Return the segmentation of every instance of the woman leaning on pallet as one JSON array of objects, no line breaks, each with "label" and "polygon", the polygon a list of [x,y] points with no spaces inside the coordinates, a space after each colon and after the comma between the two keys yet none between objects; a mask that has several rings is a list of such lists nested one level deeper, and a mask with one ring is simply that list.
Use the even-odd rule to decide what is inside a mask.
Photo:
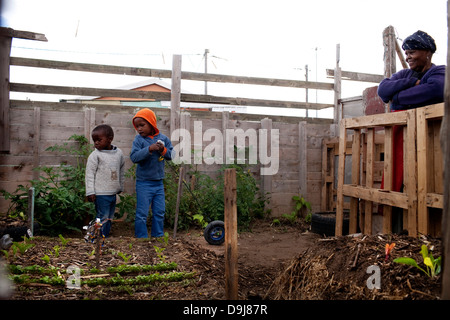
[{"label": "woman leaning on pallet", "polygon": [[[381,81],[378,88],[378,94],[385,103],[391,103],[391,111],[395,112],[443,102],[444,100],[445,70],[445,65],[436,66],[431,62],[432,56],[436,50],[436,45],[434,39],[425,32],[419,30],[405,39],[401,47],[405,51],[406,61],[410,68],[404,69]],[[403,191],[403,126],[393,126],[393,172],[392,191]],[[381,189],[384,185],[384,181],[382,181]]]}]

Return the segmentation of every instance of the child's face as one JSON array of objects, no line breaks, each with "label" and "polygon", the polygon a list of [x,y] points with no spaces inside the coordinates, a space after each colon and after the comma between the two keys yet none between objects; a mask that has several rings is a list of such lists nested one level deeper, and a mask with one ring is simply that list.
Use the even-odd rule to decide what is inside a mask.
[{"label": "child's face", "polygon": [[134,118],[133,122],[135,126],[137,131],[141,136],[146,137],[154,134],[154,129],[150,124],[149,122],[142,118],[138,117],[136,118]]},{"label": "child's face", "polygon": [[111,143],[113,139],[112,138],[107,136],[103,131],[94,131],[92,134],[92,139],[94,143],[95,148],[98,150],[111,150]]}]

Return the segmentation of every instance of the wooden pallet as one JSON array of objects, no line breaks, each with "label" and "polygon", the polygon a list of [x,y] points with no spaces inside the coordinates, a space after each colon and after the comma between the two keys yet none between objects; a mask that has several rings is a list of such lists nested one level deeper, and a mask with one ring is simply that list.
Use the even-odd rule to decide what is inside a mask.
[{"label": "wooden pallet", "polygon": [[[410,236],[415,236],[419,233],[432,234],[440,230],[440,219],[430,215],[430,208],[443,209],[442,156],[439,141],[440,122],[443,116],[443,103],[421,108],[392,113],[344,119],[340,123],[339,148],[339,156],[336,207],[336,235],[342,235],[342,230],[344,203],[344,196],[350,197],[350,220],[349,233],[355,233],[358,229],[358,211],[361,203],[360,230],[367,234],[372,234],[372,216],[374,203],[383,205],[383,233],[392,233],[392,207],[398,207],[403,209],[403,224]],[[404,188],[403,192],[392,191],[393,145],[393,127],[397,125],[403,126],[404,140]],[[376,130],[384,132],[384,190],[374,187],[376,155]],[[351,184],[344,184],[345,168],[345,161],[350,154],[352,158],[351,177]],[[353,135],[351,153],[346,147],[348,143],[347,130],[353,130]],[[360,170],[363,163],[365,171]],[[361,152],[362,145],[366,149]],[[363,177],[360,172],[366,172]]]}]

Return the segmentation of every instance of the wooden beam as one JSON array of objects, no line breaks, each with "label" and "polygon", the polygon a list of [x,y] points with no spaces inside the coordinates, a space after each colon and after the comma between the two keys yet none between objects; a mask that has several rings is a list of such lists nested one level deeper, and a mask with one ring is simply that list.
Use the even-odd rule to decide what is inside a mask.
[{"label": "wooden beam", "polygon": [[343,195],[362,199],[367,200],[371,200],[375,202],[389,206],[394,206],[406,209],[408,208],[408,199],[407,194],[393,191],[389,191],[382,189],[370,188],[362,186],[355,185],[351,185],[345,184],[342,188]]},{"label": "wooden beam", "polygon": [[[386,127],[385,129],[384,166],[384,190],[388,191],[392,190],[393,172],[393,127]],[[390,234],[392,230],[392,204],[383,207],[383,233]],[[398,112],[392,114],[399,114],[405,112]]]},{"label": "wooden beam", "polygon": [[[379,83],[384,79],[384,75],[380,75],[365,73],[346,71],[341,71],[341,79],[344,80],[375,83]],[[326,69],[326,73],[328,78],[334,78],[335,72],[333,69]]]},{"label": "wooden beam", "polygon": [[237,199],[236,172],[234,168],[232,169],[226,169],[224,179],[224,206],[225,240],[225,282],[226,300],[238,300],[238,264],[237,231]]},{"label": "wooden beam", "polygon": [[[361,130],[357,129],[358,130],[354,130],[352,146],[352,169],[351,176],[352,184],[360,184],[360,175],[361,163],[360,159],[361,149]],[[358,198],[352,197],[350,200],[350,205],[349,228],[349,233],[352,234],[357,232],[357,217],[359,202]]]},{"label": "wooden beam", "polygon": [[30,40],[43,41],[47,42],[48,41],[45,35],[44,34],[26,31],[15,30],[10,28],[0,27],[0,36],[4,36],[12,38],[17,38],[26,39]]},{"label": "wooden beam", "polygon": [[[11,65],[19,66],[76,71],[80,71],[102,73],[125,75],[166,78],[172,78],[172,70],[142,68],[81,63],[26,58],[16,57],[11,57]],[[267,78],[227,75],[207,73],[182,72],[181,76],[183,80],[191,80],[224,83],[232,83],[253,85],[276,86],[296,88],[302,88],[322,90],[334,90],[334,83],[304,81],[296,80]]]},{"label": "wooden beam", "polygon": [[[18,83],[10,83],[10,91],[15,92],[43,93],[48,94],[70,95],[83,96],[91,96],[98,97],[102,96],[156,100],[160,100],[167,101],[171,100],[171,93],[167,92],[143,91],[112,89],[105,89],[78,87],[55,86],[49,85],[26,84]],[[185,94],[181,93],[181,101],[186,102],[193,102],[232,105],[258,106],[265,107],[298,108],[321,109],[328,108],[332,108],[334,104],[311,103],[291,101],[267,100],[235,97],[237,98],[213,96],[209,95]]]},{"label": "wooden beam", "polygon": [[343,230],[343,220],[344,216],[343,212],[344,206],[343,190],[344,184],[345,166],[346,146],[346,138],[347,132],[345,123],[347,119],[343,119],[340,123],[339,140],[339,151],[338,170],[337,193],[336,223],[335,226],[335,236],[342,236]]},{"label": "wooden beam", "polygon": [[[450,231],[449,227],[450,223],[450,169],[450,145],[449,147],[450,139],[450,73],[446,71],[446,76],[444,96],[445,104],[445,114],[442,122],[441,135],[441,142],[444,160],[444,181],[447,181],[444,185],[444,206],[442,218],[442,252],[443,260],[442,262],[441,299],[446,300],[450,300]],[[450,65],[450,33],[448,29],[447,54],[447,65]],[[450,26],[450,1],[447,1],[447,26]]]},{"label": "wooden beam", "polygon": [[10,132],[9,99],[9,81],[10,77],[9,62],[11,48],[11,44],[12,38],[8,36],[0,35],[0,152],[10,152]]},{"label": "wooden beam", "polygon": [[175,130],[180,128],[180,107],[181,85],[181,75],[182,55],[173,55],[172,72],[171,93],[170,120],[170,134],[172,137],[172,134]]},{"label": "wooden beam", "polygon": [[347,118],[346,120],[347,126],[346,124],[347,129],[357,129],[384,126],[402,125],[406,125],[407,116],[405,112],[396,112],[394,113],[387,113],[371,115],[353,118]]}]

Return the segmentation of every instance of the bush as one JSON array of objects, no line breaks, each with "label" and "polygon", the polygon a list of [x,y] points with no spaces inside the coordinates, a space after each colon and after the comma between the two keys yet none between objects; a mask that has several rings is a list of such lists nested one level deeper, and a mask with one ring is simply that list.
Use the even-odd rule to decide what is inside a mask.
[{"label": "bush", "polygon": [[[220,168],[218,179],[214,179],[207,175],[196,171],[192,172],[188,172],[195,181],[193,188],[188,185],[184,184],[180,205],[178,221],[178,228],[187,228],[191,225],[196,224],[204,227],[206,223],[216,220],[224,220],[224,171],[228,168],[236,168],[237,201],[238,226],[242,228],[248,228],[251,221],[256,218],[263,218],[267,213],[265,210],[265,205],[268,201],[265,195],[261,195],[255,177],[245,165],[227,165]],[[168,163],[169,168],[166,172],[165,188],[166,190],[166,221],[173,226],[175,213],[178,184],[179,166],[172,163]]]},{"label": "bush", "polygon": [[[72,230],[81,231],[83,224],[92,219],[95,215],[95,209],[94,204],[85,201],[85,168],[87,158],[91,151],[91,147],[84,136],[74,135],[68,138],[77,142],[76,148],[70,148],[67,143],[47,148],[47,151],[58,152],[63,152],[75,156],[76,161],[76,165],[71,165],[66,163],[62,163],[58,166],[42,166],[35,169],[40,171],[39,179],[30,181],[31,185],[35,190],[35,220],[40,224],[42,233],[50,235],[57,235],[65,231]],[[11,205],[7,213],[13,215],[19,212],[27,212],[28,203],[27,198],[29,186],[19,185],[17,189],[12,193],[0,190],[4,197],[11,200]]]}]

